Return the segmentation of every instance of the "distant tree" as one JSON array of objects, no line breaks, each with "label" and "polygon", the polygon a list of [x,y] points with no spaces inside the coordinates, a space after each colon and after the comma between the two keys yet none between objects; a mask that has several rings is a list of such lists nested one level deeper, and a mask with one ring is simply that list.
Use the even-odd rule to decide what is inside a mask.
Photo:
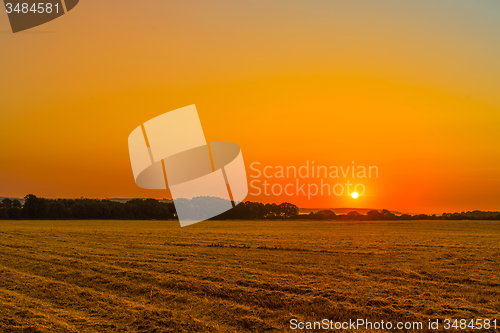
[{"label": "distant tree", "polygon": [[335,212],[334,212],[331,210],[321,210],[313,214],[311,211],[312,216],[310,216],[314,219],[323,220],[337,219],[338,217]]},{"label": "distant tree", "polygon": [[363,216],[363,215],[359,213],[356,211],[351,211],[345,215],[345,218],[348,220],[361,220]]},{"label": "distant tree", "polygon": [[68,215],[67,209],[64,202],[62,200],[59,200],[55,201],[50,201],[48,205],[48,218],[51,219],[66,219],[70,218],[69,213]]},{"label": "distant tree", "polygon": [[280,215],[280,217],[288,219],[296,217],[299,213],[299,208],[296,206],[292,204],[286,202],[279,205]]},{"label": "distant tree", "polygon": [[381,212],[383,221],[384,220],[393,220],[397,219],[397,216],[391,212],[385,209],[384,208]]},{"label": "distant tree", "polygon": [[22,211],[21,209],[16,207],[13,207],[9,209],[8,208],[7,212],[9,219],[14,220],[18,220],[22,218]]},{"label": "distant tree", "polygon": [[48,214],[48,203],[46,199],[42,198],[38,198],[34,195],[30,194],[25,197],[25,203],[23,209],[23,214],[26,218],[31,219],[46,219]]},{"label": "distant tree", "polygon": [[372,210],[368,212],[367,211],[367,216],[369,220],[382,220],[384,217],[382,213],[377,210]]},{"label": "distant tree", "polygon": [[12,208],[13,204],[13,200],[8,198],[4,198],[2,201],[2,205],[4,209],[8,210],[8,209]]},{"label": "distant tree", "polygon": [[9,219],[9,216],[7,212],[7,209],[5,209],[3,202],[4,201],[0,202],[0,220],[5,220]]}]

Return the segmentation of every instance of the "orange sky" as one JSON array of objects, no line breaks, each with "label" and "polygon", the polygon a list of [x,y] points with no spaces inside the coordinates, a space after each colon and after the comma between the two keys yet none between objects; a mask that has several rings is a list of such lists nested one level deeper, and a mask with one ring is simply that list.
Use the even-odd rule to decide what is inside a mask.
[{"label": "orange sky", "polygon": [[228,141],[240,144],[247,167],[256,160],[264,165],[302,165],[313,159],[317,165],[374,165],[379,167],[379,178],[365,181],[366,194],[355,201],[347,196],[287,197],[251,197],[247,199],[268,202],[291,202],[302,207],[373,207],[409,212],[438,213],[478,209],[500,211],[500,3],[494,0],[478,2],[457,1],[449,2],[420,1],[412,4],[399,1],[303,1],[291,0],[259,1],[166,1],[105,3],[95,0],[85,0],[64,17],[22,33],[11,34],[6,13],[0,16],[0,196],[19,197],[29,193],[47,197],[165,197],[165,192],[139,189],[134,183],[128,155],[127,140],[129,133],[141,123],[169,110],[196,103],[207,141]]}]

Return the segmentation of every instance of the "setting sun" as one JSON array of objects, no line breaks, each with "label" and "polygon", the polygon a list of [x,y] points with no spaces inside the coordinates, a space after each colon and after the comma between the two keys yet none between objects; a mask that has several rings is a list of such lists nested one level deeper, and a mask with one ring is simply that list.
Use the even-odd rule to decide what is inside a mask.
[{"label": "setting sun", "polygon": [[359,196],[357,192],[353,192],[351,195],[353,199],[354,198],[355,199],[359,197],[357,196]]}]

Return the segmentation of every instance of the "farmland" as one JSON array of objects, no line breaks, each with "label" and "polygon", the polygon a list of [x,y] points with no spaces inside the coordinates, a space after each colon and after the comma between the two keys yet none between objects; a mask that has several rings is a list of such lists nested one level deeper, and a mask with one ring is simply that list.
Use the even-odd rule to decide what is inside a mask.
[{"label": "farmland", "polygon": [[304,221],[210,221],[183,228],[173,221],[0,221],[0,332],[233,332],[290,331],[290,319],[307,322],[326,318],[338,321],[361,318],[391,322],[451,318],[479,318],[500,319],[500,221],[378,221],[374,222]]}]

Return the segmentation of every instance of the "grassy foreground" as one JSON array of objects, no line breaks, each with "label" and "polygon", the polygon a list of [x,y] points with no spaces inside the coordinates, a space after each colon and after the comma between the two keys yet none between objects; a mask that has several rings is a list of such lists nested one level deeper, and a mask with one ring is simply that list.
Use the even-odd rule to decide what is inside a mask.
[{"label": "grassy foreground", "polygon": [[441,318],[500,318],[500,221],[404,221],[362,222],[262,221],[212,221],[181,228],[174,221],[0,221],[0,332],[208,332],[291,331],[289,320],[312,321],[325,318],[341,321],[360,318],[389,321],[422,320]]}]

